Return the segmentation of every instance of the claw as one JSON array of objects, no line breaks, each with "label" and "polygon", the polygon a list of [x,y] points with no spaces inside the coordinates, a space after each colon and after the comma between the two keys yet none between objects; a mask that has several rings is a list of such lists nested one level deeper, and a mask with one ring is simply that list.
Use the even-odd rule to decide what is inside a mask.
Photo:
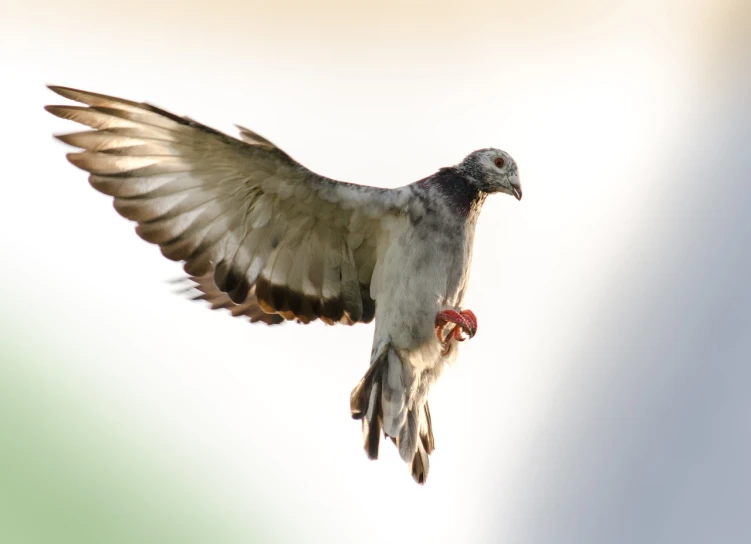
[{"label": "claw", "polygon": [[[464,310],[460,312],[453,310],[445,310],[438,313],[436,317],[436,334],[439,340],[444,346],[444,351],[447,351],[450,340],[463,341],[474,336],[477,330],[477,318],[471,310]],[[450,323],[455,325],[444,338],[444,328]]]},{"label": "claw", "polygon": [[470,310],[462,310],[460,313],[465,320],[465,321],[469,326],[468,334],[470,339],[476,334],[478,326],[478,322],[476,317],[474,313]]}]

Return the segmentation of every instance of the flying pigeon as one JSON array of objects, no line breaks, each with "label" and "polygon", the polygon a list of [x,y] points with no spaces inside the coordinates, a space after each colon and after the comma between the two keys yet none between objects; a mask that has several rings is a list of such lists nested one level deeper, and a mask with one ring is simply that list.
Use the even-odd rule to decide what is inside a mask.
[{"label": "flying pigeon", "polygon": [[241,140],[148,104],[52,85],[50,90],[85,106],[63,105],[46,106],[48,112],[95,129],[57,136],[62,141],[81,150],[67,154],[68,161],[90,173],[89,182],[96,190],[113,197],[116,212],[137,223],[136,232],[142,239],[160,246],[163,256],[184,263],[184,270],[212,308],[228,308],[233,315],[250,317],[250,321],[277,324],[287,320],[349,324],[376,322],[369,369],[350,395],[351,416],[362,421],[364,448],[369,459],[377,459],[381,432],[393,441],[417,483],[425,483],[434,441],[427,393],[445,366],[456,357],[458,342],[475,335],[478,321],[462,304],[468,281],[476,221],[487,194],[504,193],[523,198],[516,163],[506,152],[490,148],[474,151],[458,164],[402,188],[384,189],[335,181],[308,170],[267,139],[239,126]]}]

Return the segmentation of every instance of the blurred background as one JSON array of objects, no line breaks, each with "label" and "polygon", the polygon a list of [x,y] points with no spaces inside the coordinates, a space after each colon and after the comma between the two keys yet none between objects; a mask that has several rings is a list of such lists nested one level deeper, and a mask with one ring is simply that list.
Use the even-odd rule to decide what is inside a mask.
[{"label": "blurred background", "polygon": [[[4,2],[1,28],[3,197],[0,201],[0,541],[9,543],[470,542],[552,543],[751,542],[751,148],[751,4],[742,0],[600,2],[596,1],[281,2],[224,1],[196,4],[75,0],[65,2]],[[478,315],[481,329],[431,393],[437,447],[426,486],[417,486],[391,446],[373,463],[362,453],[360,426],[349,418],[348,395],[367,367],[373,327],[253,326],[179,297],[167,282],[181,270],[142,240],[64,157],[67,148],[50,135],[79,129],[42,111],[43,104],[65,102],[43,86],[50,82],[149,102],[233,134],[235,121],[265,135],[314,171],[342,180],[391,187],[413,182],[481,147],[501,147],[519,163],[525,199],[491,198],[480,217],[468,306]]]}]

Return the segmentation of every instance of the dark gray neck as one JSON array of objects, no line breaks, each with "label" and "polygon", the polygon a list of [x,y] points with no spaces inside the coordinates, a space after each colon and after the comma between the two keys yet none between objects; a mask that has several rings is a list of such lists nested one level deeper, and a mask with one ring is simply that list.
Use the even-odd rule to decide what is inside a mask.
[{"label": "dark gray neck", "polygon": [[465,219],[475,221],[485,200],[487,194],[477,188],[476,184],[471,180],[466,178],[453,167],[440,169],[437,173],[421,182],[429,192],[439,195],[447,206],[459,216]]}]

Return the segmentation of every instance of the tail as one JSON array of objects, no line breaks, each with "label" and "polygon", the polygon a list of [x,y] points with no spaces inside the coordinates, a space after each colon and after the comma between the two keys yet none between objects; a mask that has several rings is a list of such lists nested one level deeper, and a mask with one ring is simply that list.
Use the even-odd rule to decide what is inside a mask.
[{"label": "tail", "polygon": [[425,394],[417,395],[416,377],[412,375],[410,366],[403,363],[395,349],[387,344],[374,357],[367,372],[351,393],[351,413],[353,418],[362,420],[364,448],[370,459],[377,460],[381,431],[395,443],[402,459],[410,465],[412,475],[417,483],[424,484],[429,470],[429,455],[434,449],[434,440],[430,413]]}]

